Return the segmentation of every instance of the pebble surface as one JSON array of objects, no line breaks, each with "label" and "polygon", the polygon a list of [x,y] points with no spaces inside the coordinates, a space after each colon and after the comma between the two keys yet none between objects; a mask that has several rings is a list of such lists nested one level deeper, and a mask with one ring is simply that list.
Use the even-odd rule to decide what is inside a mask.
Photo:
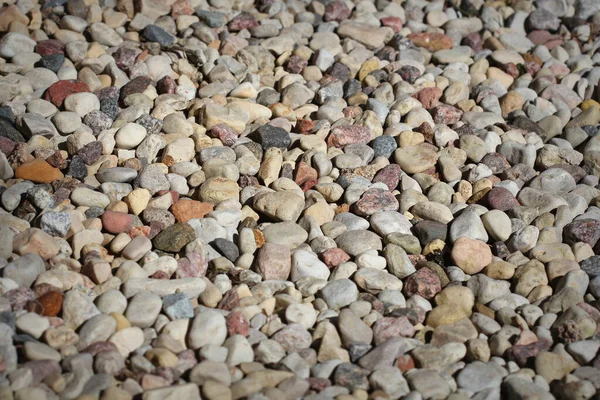
[{"label": "pebble surface", "polygon": [[299,1],[295,0],[7,0],[0,9],[0,398],[10,400],[207,400],[544,399],[585,400],[600,396],[600,3],[596,0],[354,0]]}]

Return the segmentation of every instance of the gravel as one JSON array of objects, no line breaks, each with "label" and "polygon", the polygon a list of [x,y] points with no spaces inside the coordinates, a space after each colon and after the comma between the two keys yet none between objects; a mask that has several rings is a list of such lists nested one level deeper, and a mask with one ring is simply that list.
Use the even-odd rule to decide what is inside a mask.
[{"label": "gravel", "polygon": [[595,399],[599,388],[600,200],[600,5],[594,0],[353,2],[341,0],[322,2],[210,0],[87,2],[81,0],[15,1],[0,9],[0,299],[0,399],[194,400],[281,399]]}]

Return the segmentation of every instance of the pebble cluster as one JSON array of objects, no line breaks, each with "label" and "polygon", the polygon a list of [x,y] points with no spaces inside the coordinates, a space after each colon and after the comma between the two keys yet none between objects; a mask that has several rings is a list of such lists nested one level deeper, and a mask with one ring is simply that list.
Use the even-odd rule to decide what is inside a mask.
[{"label": "pebble cluster", "polygon": [[600,397],[600,124],[600,0],[53,0],[5,0],[0,13],[0,388],[2,400],[218,400],[549,399],[586,400]]}]

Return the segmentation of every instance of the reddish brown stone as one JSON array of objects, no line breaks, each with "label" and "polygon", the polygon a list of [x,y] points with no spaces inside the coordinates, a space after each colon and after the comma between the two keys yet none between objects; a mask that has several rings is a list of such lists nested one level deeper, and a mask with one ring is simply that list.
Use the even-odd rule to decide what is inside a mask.
[{"label": "reddish brown stone", "polygon": [[171,211],[175,217],[178,222],[186,222],[191,219],[198,218],[203,218],[207,214],[212,211],[213,211],[214,207],[211,203],[207,203],[193,200],[181,200],[176,203],[171,207]]},{"label": "reddish brown stone", "polygon": [[424,109],[430,109],[438,105],[440,99],[442,95],[442,90],[437,87],[428,87],[422,89],[413,95],[413,97],[420,101]]},{"label": "reddish brown stone", "polygon": [[451,49],[453,46],[453,42],[451,38],[441,33],[411,33],[408,37],[414,45],[418,47],[422,47],[432,52],[439,51],[437,50]]},{"label": "reddish brown stone", "polygon": [[[432,147],[433,146],[434,134],[433,128],[431,126],[428,122],[422,122],[418,127],[413,129],[416,132],[423,134],[425,142],[423,145]],[[432,148],[432,150],[437,151],[437,148],[435,149]],[[435,168],[432,169],[435,170]]]},{"label": "reddish brown stone", "polygon": [[343,126],[338,126],[332,129],[328,137],[327,142],[328,146],[341,148],[350,144],[367,143],[371,140],[371,135],[369,130],[367,127],[355,125],[347,125]]},{"label": "reddish brown stone", "polygon": [[349,18],[351,14],[351,11],[342,0],[335,0],[330,2],[329,2],[325,8],[324,21],[335,21],[340,22],[345,20]]},{"label": "reddish brown stone", "polygon": [[15,177],[19,179],[23,179],[31,181],[35,183],[50,183],[56,180],[64,178],[63,173],[58,169],[54,167],[44,160],[42,159],[34,159],[33,161],[23,164],[16,168],[15,173]]},{"label": "reddish brown stone", "polygon": [[380,182],[386,184],[389,190],[395,190],[399,183],[402,173],[401,167],[396,164],[389,164],[383,168],[377,173],[373,179],[373,183],[377,183]]},{"label": "reddish brown stone", "polygon": [[486,194],[486,200],[491,208],[496,209],[503,211],[507,211],[519,205],[518,201],[512,193],[508,189],[501,187],[494,187]]},{"label": "reddish brown stone", "polygon": [[306,119],[301,119],[297,120],[296,125],[294,128],[295,133],[308,134],[313,133],[315,129],[315,125],[314,121]]},{"label": "reddish brown stone", "polygon": [[237,141],[238,137],[237,133],[227,125],[223,124],[217,124],[208,131],[208,135],[212,137],[216,138],[220,140],[224,146],[230,146],[234,145]]},{"label": "reddish brown stone", "polygon": [[308,164],[302,161],[298,163],[295,175],[295,184],[301,185],[306,182],[310,180],[315,180],[319,177],[317,171]]},{"label": "reddish brown stone", "polygon": [[89,92],[90,90],[87,84],[79,80],[61,80],[51,85],[46,91],[44,95],[45,100],[49,101],[57,107],[61,107],[64,101],[69,95],[82,92]]},{"label": "reddish brown stone", "polygon": [[149,49],[144,49],[143,51],[136,56],[134,64],[143,62],[148,58],[150,54],[148,50]]},{"label": "reddish brown stone", "polygon": [[396,359],[395,364],[396,367],[403,373],[415,368],[415,363],[413,358],[408,354],[404,354]]},{"label": "reddish brown stone", "polygon": [[129,214],[121,212],[107,210],[102,214],[101,218],[103,229],[109,233],[116,234],[124,232],[130,229],[133,222],[133,216]]},{"label": "reddish brown stone", "polygon": [[233,309],[239,305],[240,298],[238,293],[235,288],[231,289],[225,293],[220,301],[217,306],[217,308],[229,311]]},{"label": "reddish brown stone", "polygon": [[318,182],[318,180],[314,179],[310,179],[312,180],[309,180],[300,185],[299,185],[303,192],[305,192],[313,188]]},{"label": "reddish brown stone", "polygon": [[238,335],[247,336],[249,331],[249,325],[248,321],[241,312],[233,311],[227,315],[226,320],[226,324],[227,328],[228,336]]},{"label": "reddish brown stone", "polygon": [[345,251],[339,248],[332,248],[324,251],[320,253],[320,257],[322,260],[330,269],[336,267],[341,264],[348,261],[350,257]]},{"label": "reddish brown stone", "polygon": [[42,40],[38,42],[35,47],[35,52],[42,56],[61,54],[64,54],[64,49],[65,45],[61,41],[53,39],[46,40]]},{"label": "reddish brown stone", "polygon": [[441,283],[439,278],[433,271],[428,268],[422,268],[408,277],[404,281],[404,293],[407,298],[411,297],[416,294],[417,294],[429,300],[433,298],[437,293],[441,291]]},{"label": "reddish brown stone", "polygon": [[128,96],[132,94],[141,93],[149,87],[152,83],[152,79],[146,76],[138,76],[127,83],[121,88],[120,93],[120,99],[123,100]]},{"label": "reddish brown stone", "polygon": [[[122,46],[112,54],[116,64],[121,70],[128,71],[135,64],[136,58],[141,51],[138,49],[134,49],[124,46]],[[115,95],[107,96],[114,99],[118,98],[118,90],[115,97]],[[101,97],[99,94],[99,100]]]},{"label": "reddish brown stone", "polygon": [[91,165],[95,163],[102,155],[103,151],[103,147],[101,141],[95,141],[87,144],[82,147],[77,151],[77,156],[78,154],[86,165]]}]

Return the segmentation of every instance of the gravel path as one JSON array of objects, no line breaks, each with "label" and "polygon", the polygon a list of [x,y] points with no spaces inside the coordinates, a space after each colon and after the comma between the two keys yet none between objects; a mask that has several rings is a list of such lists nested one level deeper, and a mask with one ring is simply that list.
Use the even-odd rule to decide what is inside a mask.
[{"label": "gravel path", "polygon": [[381,400],[386,399],[583,400],[600,398],[600,152],[600,0],[590,0],[126,0],[6,0],[0,10],[0,400]]}]

